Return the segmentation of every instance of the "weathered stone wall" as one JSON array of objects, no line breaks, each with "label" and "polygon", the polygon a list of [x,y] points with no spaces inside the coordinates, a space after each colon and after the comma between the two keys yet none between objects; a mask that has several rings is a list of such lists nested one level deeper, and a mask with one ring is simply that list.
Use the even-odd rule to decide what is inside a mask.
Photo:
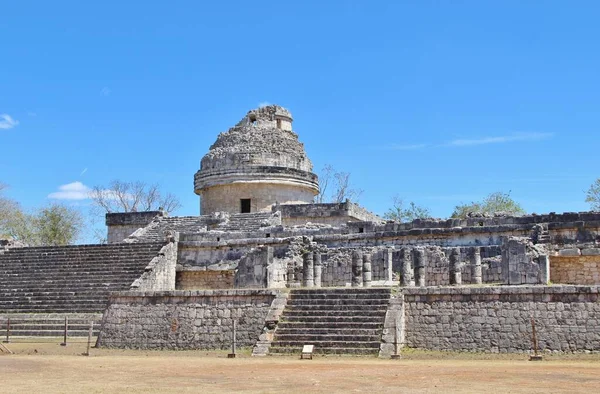
[{"label": "weathered stone wall", "polygon": [[325,224],[338,227],[344,225],[348,222],[359,221],[364,221],[383,222],[383,219],[354,203],[347,201],[342,203],[333,203],[311,204],[297,205],[299,204],[289,205],[279,204],[272,207],[272,210],[281,212],[282,223],[286,226],[299,226],[304,225],[309,222],[312,223]]},{"label": "weathered stone wall", "polygon": [[177,273],[176,288],[178,290],[189,290],[212,289],[230,289],[234,288],[235,271],[231,270],[197,270],[195,271],[181,271]]},{"label": "weathered stone wall", "polygon": [[97,343],[99,347],[149,349],[227,349],[231,347],[233,321],[237,320],[237,344],[241,347],[254,346],[264,326],[266,317],[278,292],[271,290],[205,290],[199,291],[142,292],[124,292],[114,293],[109,300],[109,305],[103,316],[102,324]]},{"label": "weathered stone wall", "polygon": [[273,206],[276,202],[301,204],[311,202],[314,196],[314,192],[310,189],[299,187],[295,185],[287,184],[283,181],[279,183],[276,182],[270,183],[264,182],[265,183],[247,182],[248,183],[240,182],[207,188],[202,190],[200,202],[200,210],[201,214],[207,214],[213,212],[221,211],[233,213],[241,213],[241,199],[251,199],[251,212],[270,212]]},{"label": "weathered stone wall", "polygon": [[583,285],[593,285],[600,284],[600,255],[583,255],[579,256],[550,256],[550,279],[552,283],[574,284]]},{"label": "weathered stone wall", "polygon": [[135,231],[148,225],[157,217],[163,216],[165,212],[159,211],[147,211],[143,212],[111,213],[107,213],[105,217],[107,229],[107,243],[116,243],[121,242]]},{"label": "weathered stone wall", "polygon": [[143,274],[131,284],[130,289],[137,291],[147,291],[145,290],[162,291],[175,290],[176,278],[177,252],[177,242],[173,241],[162,247],[157,256],[153,258],[145,269]]},{"label": "weathered stone wall", "polygon": [[476,287],[412,288],[401,289],[401,294],[404,298],[405,320],[404,333],[406,346],[413,348],[460,351],[503,352],[519,352],[528,351],[532,348],[531,333],[531,317],[535,322],[540,350],[550,351],[600,351],[600,307],[598,286],[539,286],[519,287],[499,286],[495,287]]}]

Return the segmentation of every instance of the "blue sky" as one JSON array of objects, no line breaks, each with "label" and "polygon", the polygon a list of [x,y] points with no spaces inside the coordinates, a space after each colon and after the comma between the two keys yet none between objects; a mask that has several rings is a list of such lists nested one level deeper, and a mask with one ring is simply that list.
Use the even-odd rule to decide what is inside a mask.
[{"label": "blue sky", "polygon": [[[354,186],[365,190],[359,202],[377,213],[384,213],[396,195],[430,208],[434,216],[447,217],[456,204],[481,199],[493,191],[507,191],[531,213],[587,210],[584,192],[600,174],[597,155],[600,97],[599,2],[590,1],[329,1],[115,2],[12,1],[1,4],[0,33],[0,182],[11,185],[6,194],[30,210],[50,202],[62,186],[77,182],[87,186],[104,185],[113,179],[159,182],[163,189],[179,196],[184,206],[176,214],[197,215],[199,198],[193,193],[193,174],[219,132],[225,131],[262,102],[274,103],[287,107],[295,117],[294,127],[318,171],[326,164],[350,173]],[[62,200],[85,211],[88,200]]]}]

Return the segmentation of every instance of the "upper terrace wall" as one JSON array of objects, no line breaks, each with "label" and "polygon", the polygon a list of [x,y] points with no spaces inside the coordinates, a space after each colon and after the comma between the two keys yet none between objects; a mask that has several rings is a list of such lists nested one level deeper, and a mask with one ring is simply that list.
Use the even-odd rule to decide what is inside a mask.
[{"label": "upper terrace wall", "polygon": [[142,212],[111,213],[107,213],[105,217],[107,229],[107,243],[118,243],[122,241],[138,229],[145,227],[151,223],[155,218],[164,216],[164,212],[160,211],[146,211]]},{"label": "upper terrace wall", "polygon": [[285,226],[300,226],[309,222],[312,223],[327,224],[333,226],[340,226],[344,225],[348,222],[359,221],[364,221],[383,222],[383,219],[365,209],[357,204],[348,201],[341,203],[306,204],[302,205],[296,204],[291,205],[281,204],[273,206],[272,210],[281,212],[282,221]]}]

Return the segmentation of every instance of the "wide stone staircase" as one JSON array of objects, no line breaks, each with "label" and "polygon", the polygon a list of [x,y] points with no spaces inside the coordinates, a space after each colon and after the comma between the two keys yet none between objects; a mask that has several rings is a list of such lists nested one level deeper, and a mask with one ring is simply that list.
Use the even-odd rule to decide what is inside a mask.
[{"label": "wide stone staircase", "polygon": [[390,288],[342,288],[328,289],[321,288],[317,289],[299,289],[291,291],[286,306],[276,329],[270,349],[270,354],[300,354],[303,345],[314,345],[314,354],[377,355],[379,350],[386,312],[391,295]]},{"label": "wide stone staircase", "polygon": [[281,224],[281,221],[273,218],[272,213],[268,212],[254,212],[256,213],[231,214],[228,221],[214,228],[214,230],[223,231],[235,231],[250,232],[259,230],[260,228],[267,227],[271,225]]},{"label": "wide stone staircase", "polygon": [[109,293],[121,290],[128,290],[132,282],[141,276],[151,259],[157,255],[163,245],[162,243],[138,243],[130,244],[94,245],[55,247],[15,248],[0,254],[0,315],[29,314],[102,313],[106,306]]}]

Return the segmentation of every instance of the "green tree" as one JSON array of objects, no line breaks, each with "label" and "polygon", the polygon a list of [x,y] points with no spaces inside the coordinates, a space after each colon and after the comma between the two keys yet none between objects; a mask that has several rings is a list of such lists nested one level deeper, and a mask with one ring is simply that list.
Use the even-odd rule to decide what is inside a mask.
[{"label": "green tree", "polygon": [[393,204],[391,208],[384,214],[384,218],[389,220],[393,220],[399,222],[410,222],[416,219],[421,219],[430,218],[431,216],[429,209],[418,205],[411,201],[406,207],[403,199],[396,195],[393,199]]},{"label": "green tree", "polygon": [[0,238],[10,238],[19,240],[30,239],[32,238],[33,230],[31,224],[30,217],[21,208],[19,203],[2,195],[2,192],[7,189],[7,185],[0,183]]},{"label": "green tree", "polygon": [[59,204],[51,204],[39,210],[33,218],[35,233],[35,242],[41,245],[47,245],[58,246],[71,244],[77,240],[83,228],[83,220],[81,214],[75,209]]},{"label": "green tree", "polygon": [[591,211],[600,211],[600,177],[594,181],[594,182],[586,192],[586,197],[585,201],[590,204]]},{"label": "green tree", "polygon": [[[31,246],[54,245],[67,245],[75,242],[83,228],[83,220],[80,213],[73,208],[57,204],[53,204],[38,210],[32,214],[25,212],[18,202],[0,195],[0,238],[9,238],[20,241]],[[0,193],[6,189],[6,185],[0,184]]]},{"label": "green tree", "polygon": [[451,216],[453,218],[465,218],[472,214],[484,215],[504,214],[512,216],[520,216],[526,213],[524,209],[520,205],[510,197],[510,190],[508,193],[500,192],[495,192],[490,194],[481,201],[468,204],[460,204],[456,206]]}]

